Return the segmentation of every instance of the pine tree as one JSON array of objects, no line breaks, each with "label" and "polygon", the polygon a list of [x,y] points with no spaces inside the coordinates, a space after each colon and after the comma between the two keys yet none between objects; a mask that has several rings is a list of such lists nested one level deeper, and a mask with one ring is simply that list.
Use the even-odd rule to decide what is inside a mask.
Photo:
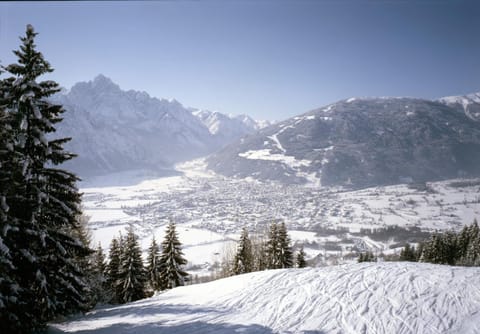
[{"label": "pine tree", "polygon": [[358,263],[365,262],[365,257],[363,253],[360,253],[358,259]]},{"label": "pine tree", "polygon": [[467,250],[470,243],[470,235],[469,230],[470,232],[469,226],[465,225],[460,233],[457,237],[458,253],[458,257],[462,263],[466,260]]},{"label": "pine tree", "polygon": [[252,244],[248,234],[248,230],[245,228],[243,228],[240,238],[235,257],[233,267],[233,274],[240,274],[252,272],[254,264],[253,261]]},{"label": "pine tree", "polygon": [[99,242],[97,248],[95,251],[93,259],[94,266],[94,272],[98,275],[102,275],[104,276],[107,270],[106,262],[104,252],[103,254],[103,249],[100,243]]},{"label": "pine tree", "polygon": [[108,292],[108,287],[106,281],[106,276],[107,268],[104,254],[100,243],[99,243],[96,250],[91,257],[90,270],[90,277],[89,284],[93,298],[92,298],[95,304],[100,303],[106,303],[110,301],[110,295]]},{"label": "pine tree", "polygon": [[120,264],[122,252],[118,238],[113,238],[110,245],[109,257],[109,261],[106,267],[106,282],[107,290],[110,296],[110,303],[118,303],[120,300],[121,288],[119,282],[119,274]]},{"label": "pine tree", "polygon": [[148,282],[150,287],[153,291],[159,291],[161,288],[161,282],[160,269],[161,265],[160,258],[160,249],[153,236],[151,244],[148,250],[147,267],[146,269],[147,271]]},{"label": "pine tree", "polygon": [[455,265],[455,263],[458,257],[459,251],[457,244],[457,235],[452,231],[448,231],[443,234],[441,239],[442,241],[442,263],[451,265]]},{"label": "pine tree", "polygon": [[18,292],[19,287],[14,278],[14,266],[11,252],[8,245],[10,244],[7,240],[9,232],[12,228],[16,228],[14,219],[9,212],[10,208],[8,204],[9,195],[14,191],[14,185],[12,181],[13,169],[14,166],[12,162],[14,157],[13,145],[14,139],[11,116],[7,111],[7,107],[9,103],[9,88],[11,84],[5,79],[0,81],[0,332],[10,333],[15,331],[15,322],[19,320],[17,314],[19,311],[17,305],[12,301],[18,300]]},{"label": "pine tree", "polygon": [[416,257],[415,261],[417,262],[421,262],[423,252],[425,245],[425,243],[426,242],[422,241],[418,243],[418,246],[416,252]]},{"label": "pine tree", "polygon": [[278,242],[279,246],[278,261],[280,268],[289,268],[293,267],[293,252],[290,245],[290,238],[287,231],[285,224],[282,222],[278,227]]},{"label": "pine tree", "polygon": [[296,260],[297,267],[300,268],[305,268],[307,265],[305,257],[306,257],[306,252],[305,254],[304,248],[302,245],[298,252]]},{"label": "pine tree", "polygon": [[[85,249],[90,251],[76,254],[76,261],[79,271],[83,273],[87,287],[84,292],[85,301],[89,308],[93,308],[96,304],[98,300],[97,292],[101,292],[102,291],[97,289],[97,285],[93,259],[95,255],[95,251],[91,249],[92,236],[88,226],[89,217],[83,214],[81,214],[76,216],[76,226],[72,229],[64,230],[67,234],[76,240],[78,240]],[[88,257],[84,255],[88,253]]]},{"label": "pine tree", "polygon": [[36,34],[32,26],[28,25],[25,37],[21,38],[22,44],[14,53],[18,58],[18,64],[11,64],[5,68],[13,77],[8,79],[9,98],[6,107],[12,130],[13,140],[9,149],[11,171],[10,176],[10,186],[4,201],[8,207],[10,229],[2,237],[14,268],[9,277],[17,286],[17,299],[8,306],[9,319],[1,319],[2,326],[12,326],[12,332],[27,332],[34,329],[41,329],[46,322],[59,315],[67,314],[83,310],[87,307],[85,296],[87,288],[83,274],[79,268],[78,260],[89,255],[89,250],[70,233],[77,225],[76,218],[79,214],[80,194],[76,186],[78,179],[74,174],[56,167],[75,156],[63,150],[63,146],[70,138],[50,139],[55,130],[55,125],[62,120],[61,115],[64,111],[62,106],[50,103],[47,98],[60,90],[58,84],[53,81],[36,82],[41,75],[52,72],[50,65],[36,49],[34,41]]},{"label": "pine tree", "polygon": [[266,245],[266,250],[267,264],[268,262],[267,269],[276,269],[281,268],[281,264],[279,260],[280,247],[278,237],[278,226],[275,222],[270,225],[270,228],[268,234],[268,239]]},{"label": "pine tree", "polygon": [[407,243],[400,253],[400,261],[405,261],[416,262],[417,257],[416,253],[415,248],[410,246],[411,245]]},{"label": "pine tree", "polygon": [[440,263],[440,258],[439,235],[435,234],[431,236],[429,240],[425,242],[423,249],[423,250],[420,261],[422,262],[435,263]]},{"label": "pine tree", "polygon": [[425,244],[422,255],[421,261],[439,264],[447,264],[454,265],[457,259],[457,254],[459,253],[456,241],[458,237],[452,232],[447,232],[443,234],[438,233],[433,235]]},{"label": "pine tree", "polygon": [[125,303],[145,298],[145,290],[147,279],[142,260],[142,255],[139,243],[138,242],[138,238],[135,234],[132,226],[130,226],[123,246],[120,266],[118,274],[119,285],[121,289],[120,298],[120,302]]},{"label": "pine tree", "polygon": [[359,263],[364,262],[376,262],[377,260],[377,259],[371,251],[366,251],[368,252],[362,253],[360,254],[358,260]]},{"label": "pine tree", "polygon": [[257,235],[252,241],[253,264],[253,270],[251,271],[262,271],[268,268],[268,264],[267,247],[266,242],[263,238],[263,236],[259,236]]},{"label": "pine tree", "polygon": [[480,230],[476,218],[468,230],[469,238],[469,243],[467,247],[465,258],[466,265],[473,266],[480,266]]},{"label": "pine tree", "polygon": [[160,276],[162,281],[162,289],[169,289],[184,285],[185,277],[189,275],[180,267],[187,264],[186,260],[183,256],[181,249],[181,244],[178,239],[176,231],[175,225],[172,221],[167,227],[164,241],[162,243],[162,252],[160,261],[162,263]]}]

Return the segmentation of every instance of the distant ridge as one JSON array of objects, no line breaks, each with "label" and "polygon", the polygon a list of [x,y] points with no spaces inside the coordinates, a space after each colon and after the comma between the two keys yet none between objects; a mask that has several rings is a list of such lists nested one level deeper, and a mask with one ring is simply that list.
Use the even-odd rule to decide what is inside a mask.
[{"label": "distant ridge", "polygon": [[342,186],[356,188],[410,182],[417,182],[480,175],[480,93],[460,97],[452,97],[434,101],[410,98],[350,98],[281,122],[242,139],[214,154],[208,160],[209,168],[223,175],[238,177],[250,177],[262,180],[273,180],[288,183],[310,184],[328,186]]}]

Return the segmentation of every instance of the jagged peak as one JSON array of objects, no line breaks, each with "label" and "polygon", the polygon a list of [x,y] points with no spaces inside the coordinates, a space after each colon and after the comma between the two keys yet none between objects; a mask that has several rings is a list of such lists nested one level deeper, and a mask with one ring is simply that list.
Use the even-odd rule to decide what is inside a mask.
[{"label": "jagged peak", "polygon": [[106,76],[102,74],[98,74],[93,80],[91,83],[96,88],[104,88],[102,89],[108,88],[113,89],[120,90],[120,87],[116,84],[109,78]]}]

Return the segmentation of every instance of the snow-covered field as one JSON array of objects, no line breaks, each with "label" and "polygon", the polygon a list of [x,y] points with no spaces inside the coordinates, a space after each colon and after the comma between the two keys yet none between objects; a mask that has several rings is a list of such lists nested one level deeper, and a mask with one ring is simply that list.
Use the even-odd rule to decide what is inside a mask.
[{"label": "snow-covered field", "polygon": [[480,268],[455,267],[418,263],[391,262],[387,263],[366,263],[318,268],[282,270],[273,270],[236,276],[208,283],[177,288],[151,298],[128,304],[97,309],[85,315],[52,325],[49,333],[100,333],[105,334],[140,333],[144,334],[157,333],[329,333],[463,333],[480,333]]},{"label": "snow-covered field", "polygon": [[[320,262],[328,262],[326,257],[335,257],[334,263],[348,253],[367,249],[385,253],[398,251],[398,247],[404,245],[404,240],[382,239],[359,234],[361,229],[376,229],[396,225],[406,228],[417,228],[427,231],[457,229],[472,222],[475,217],[480,218],[480,180],[456,180],[430,183],[416,189],[405,185],[372,188],[355,191],[345,191],[333,188],[318,188],[222,177],[206,170],[204,161],[199,159],[177,166],[177,176],[149,179],[149,174],[141,171],[114,174],[94,182],[120,183],[122,186],[96,187],[87,182],[82,185],[84,211],[89,217],[95,243],[99,241],[106,250],[112,238],[124,230],[131,223],[140,237],[143,249],[147,248],[153,235],[161,242],[165,227],[172,218],[177,224],[180,238],[192,273],[202,276],[212,274],[216,263],[221,262],[221,255],[237,238],[243,226],[261,234],[274,219],[286,221],[294,244],[304,244],[308,258],[320,258]],[[124,185],[127,178],[131,180],[133,174],[137,184]]]}]

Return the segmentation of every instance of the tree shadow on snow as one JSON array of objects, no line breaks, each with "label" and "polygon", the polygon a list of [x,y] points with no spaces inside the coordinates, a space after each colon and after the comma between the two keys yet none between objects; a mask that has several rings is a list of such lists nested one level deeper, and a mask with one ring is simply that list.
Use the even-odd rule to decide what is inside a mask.
[{"label": "tree shadow on snow", "polygon": [[[76,334],[161,334],[208,334],[212,333],[223,334],[239,333],[254,334],[273,334],[273,332],[270,328],[255,324],[247,325],[220,323],[213,324],[211,323],[199,321],[195,321],[177,325],[173,324],[151,323],[143,324],[141,323],[137,325],[129,323],[119,323],[100,328],[89,330],[75,331]],[[52,329],[48,332],[51,334],[58,334],[67,333],[56,329]]]},{"label": "tree shadow on snow", "polygon": [[[122,306],[108,306],[94,310],[83,316],[77,316],[71,317],[65,321],[71,325],[68,331],[78,334],[130,334],[189,333],[264,333],[266,334],[273,333],[270,328],[259,325],[248,325],[221,323],[210,323],[202,321],[185,319],[182,324],[174,324],[168,323],[187,315],[196,315],[197,319],[213,313],[214,317],[228,314],[229,311],[216,308],[200,307],[196,308],[189,305],[158,305],[147,303],[143,305],[139,302]],[[49,327],[47,333],[52,334],[68,333],[54,327]],[[95,328],[75,331],[76,322],[80,327],[91,325]],[[123,317],[134,318],[126,322],[123,321]],[[159,319],[155,322],[155,315],[158,315]],[[95,321],[101,325],[94,325]]]},{"label": "tree shadow on snow", "polygon": [[[192,305],[160,305],[143,301],[119,306],[107,306],[93,310],[85,315],[71,317],[65,321],[70,327],[67,332],[54,327],[48,327],[47,334],[60,334],[72,332],[76,334],[171,334],[179,334],[207,334],[212,333],[223,334],[236,333],[271,334],[275,333],[271,328],[257,324],[248,324],[212,323],[198,320],[203,316],[213,319],[229,314],[231,310],[225,309],[202,307],[192,307]],[[283,330],[282,333],[323,334],[323,331],[310,330],[298,332],[292,332]],[[75,328],[87,327],[91,325],[93,329],[75,330]],[[177,320],[181,320],[182,324],[171,324]],[[188,315],[194,315],[193,319],[188,320]],[[132,319],[125,321],[126,316]],[[159,320],[154,320],[157,315]],[[186,315],[186,319],[181,319]]]}]

